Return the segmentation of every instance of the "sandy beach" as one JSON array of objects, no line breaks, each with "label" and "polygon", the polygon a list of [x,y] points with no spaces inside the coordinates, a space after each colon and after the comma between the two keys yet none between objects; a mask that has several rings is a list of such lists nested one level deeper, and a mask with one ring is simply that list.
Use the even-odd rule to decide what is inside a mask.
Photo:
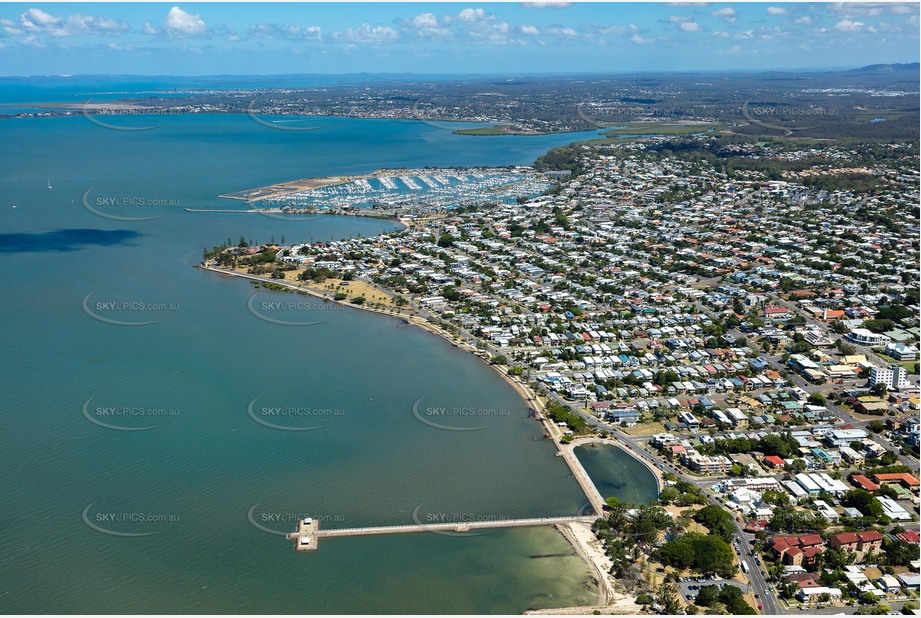
[{"label": "sandy beach", "polygon": [[604,552],[601,541],[597,539],[591,529],[591,525],[586,523],[569,523],[556,526],[573,547],[576,552],[588,565],[599,588],[599,597],[596,605],[535,610],[524,612],[526,614],[551,615],[590,615],[596,612],[606,615],[636,615],[643,607],[636,604],[634,598],[616,591],[616,578],[608,573],[613,564],[610,559]]}]

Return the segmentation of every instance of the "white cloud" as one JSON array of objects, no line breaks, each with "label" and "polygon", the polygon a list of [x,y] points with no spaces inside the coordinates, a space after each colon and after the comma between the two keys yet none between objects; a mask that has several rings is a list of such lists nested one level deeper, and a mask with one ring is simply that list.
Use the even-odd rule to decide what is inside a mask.
[{"label": "white cloud", "polygon": [[523,2],[522,6],[526,8],[567,8],[571,6],[573,2]]},{"label": "white cloud", "polygon": [[486,17],[483,8],[465,8],[458,13],[457,18],[460,22],[471,23],[483,20]]},{"label": "white cloud", "polygon": [[51,15],[39,9],[31,8],[21,14],[20,20],[23,26],[27,29],[33,31],[38,31],[45,30],[60,23],[62,19]]},{"label": "white cloud", "polygon": [[0,26],[2,26],[4,31],[9,35],[15,36],[23,34],[24,32],[20,27],[19,29],[19,24],[8,19],[0,19]]},{"label": "white cloud", "polygon": [[794,20],[794,23],[802,25],[807,25],[812,23],[812,19],[810,16],[806,15],[807,16],[802,16]]},{"label": "white cloud", "polygon": [[726,7],[714,11],[709,14],[712,16],[719,17],[728,23],[734,23],[737,19],[737,15],[734,9],[730,7]]},{"label": "white cloud", "polygon": [[767,9],[767,13],[771,15],[783,15],[788,13],[788,10],[786,8],[774,6],[769,6]]},{"label": "white cloud", "polygon": [[85,16],[78,13],[68,17],[65,23],[66,29],[73,34],[114,34],[126,32],[130,29],[130,25],[124,21],[106,18],[101,18],[90,16]]},{"label": "white cloud", "polygon": [[634,34],[630,39],[634,44],[641,45],[654,43],[655,39],[651,38],[647,38],[643,37],[638,34]]},{"label": "white cloud", "polygon": [[694,17],[686,16],[680,16],[672,15],[667,19],[671,23],[682,23],[692,21]]},{"label": "white cloud", "polygon": [[206,31],[206,25],[199,15],[191,14],[174,5],[169,11],[166,18],[165,23],[166,30],[172,34],[191,36],[204,34]]},{"label": "white cloud", "polygon": [[[119,20],[102,17],[87,16],[77,13],[64,18],[52,15],[40,9],[31,8],[21,14],[18,22],[8,19],[0,19],[0,25],[6,34],[14,36],[19,36],[27,33],[31,36],[48,35],[55,37],[66,37],[74,35],[100,34],[111,35],[119,35],[131,29],[128,23]],[[36,43],[38,38],[29,39]]]},{"label": "white cloud", "polygon": [[224,22],[224,28],[226,32],[224,36],[225,41],[234,42],[240,41],[243,39],[236,32],[229,22]]},{"label": "white cloud", "polygon": [[842,19],[850,19],[857,16],[878,16],[886,13],[893,14],[902,14],[915,13],[919,10],[917,3],[895,2],[836,2],[826,5],[827,9],[838,14]]},{"label": "white cloud", "polygon": [[520,26],[520,30],[522,34],[530,35],[534,36],[539,34],[540,32],[538,28],[534,26],[525,25]]},{"label": "white cloud", "polygon": [[712,36],[719,38],[727,38],[730,36],[728,32],[718,31],[713,31]]},{"label": "white cloud", "polygon": [[553,26],[553,27],[544,28],[544,32],[551,35],[559,37],[570,38],[578,37],[578,33],[573,28],[559,27]]},{"label": "white cloud", "polygon": [[376,44],[395,40],[400,37],[396,30],[387,26],[373,26],[366,23],[355,29],[348,29],[341,33],[334,34],[335,38],[345,40],[354,43]]},{"label": "white cloud", "polygon": [[414,27],[421,29],[429,29],[438,27],[438,21],[434,14],[428,12],[420,14],[413,18],[412,23]]},{"label": "white cloud", "polygon": [[858,31],[862,29],[865,25],[864,23],[858,21],[854,21],[847,19],[845,19],[838,22],[834,27],[838,30],[852,32]]},{"label": "white cloud", "polygon": [[682,31],[689,32],[699,32],[700,28],[699,24],[695,22],[684,22],[686,23],[681,23],[679,27]]},{"label": "white cloud", "polygon": [[418,15],[413,18],[411,23],[417,34],[421,37],[430,37],[434,36],[447,37],[451,37],[451,31],[447,28],[441,27],[437,18],[434,14],[426,12]]},{"label": "white cloud", "polygon": [[281,25],[269,23],[259,23],[252,27],[249,32],[251,36],[261,39],[315,40],[322,40],[322,29],[318,26],[307,26],[303,27],[293,24],[285,25]]},{"label": "white cloud", "polygon": [[47,33],[59,37],[68,36],[70,33],[62,25],[62,19],[39,9],[31,8],[20,15],[20,24],[23,30],[32,33]]},{"label": "white cloud", "polygon": [[158,30],[154,27],[148,22],[145,22],[144,26],[143,26],[142,30],[143,34],[154,35],[158,34]]},{"label": "white cloud", "polygon": [[598,29],[598,33],[604,35],[622,35],[628,32],[632,32],[637,30],[636,26],[631,24],[629,27],[615,26],[611,26],[603,27]]}]

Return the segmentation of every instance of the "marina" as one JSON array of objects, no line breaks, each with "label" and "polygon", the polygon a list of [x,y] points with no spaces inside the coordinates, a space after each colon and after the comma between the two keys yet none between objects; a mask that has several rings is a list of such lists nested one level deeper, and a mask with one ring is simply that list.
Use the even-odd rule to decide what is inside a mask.
[{"label": "marina", "polygon": [[526,166],[497,168],[441,168],[434,175],[430,169],[379,170],[370,174],[351,177],[334,177],[306,179],[223,195],[219,197],[242,200],[254,208],[270,208],[284,212],[338,212],[363,209],[403,210],[410,209],[420,212],[434,212],[488,204],[511,204],[522,198],[530,198],[541,194],[552,185],[543,175]]}]

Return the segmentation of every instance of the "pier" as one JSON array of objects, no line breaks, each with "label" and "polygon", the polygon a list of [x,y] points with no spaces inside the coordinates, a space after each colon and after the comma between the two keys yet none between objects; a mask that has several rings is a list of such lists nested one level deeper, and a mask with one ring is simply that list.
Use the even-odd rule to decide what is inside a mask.
[{"label": "pier", "polygon": [[288,534],[287,538],[295,542],[294,549],[299,552],[317,550],[319,539],[324,538],[380,535],[428,532],[446,532],[460,534],[476,530],[517,527],[526,527],[561,524],[574,522],[591,523],[596,520],[597,516],[565,516],[561,517],[551,517],[463,522],[433,523],[352,528],[320,530],[320,521],[308,518],[299,520],[296,531]]},{"label": "pier", "polygon": [[[541,413],[539,405],[534,405],[530,410],[531,417],[541,422],[547,437],[553,441],[557,450],[556,455],[563,459],[588,500],[587,509],[583,507],[584,515],[567,516],[459,522],[418,523],[403,525],[381,526],[320,530],[320,521],[310,518],[299,520],[295,531],[288,534],[287,538],[294,542],[294,548],[296,552],[317,551],[320,538],[385,535],[427,532],[461,534],[477,530],[566,524],[571,523],[592,523],[604,515],[606,502],[573,452],[574,447],[584,441],[578,440],[573,444],[564,444],[560,439],[559,430],[550,419]],[[529,404],[538,404],[538,399],[528,386],[519,382],[512,383]]]}]

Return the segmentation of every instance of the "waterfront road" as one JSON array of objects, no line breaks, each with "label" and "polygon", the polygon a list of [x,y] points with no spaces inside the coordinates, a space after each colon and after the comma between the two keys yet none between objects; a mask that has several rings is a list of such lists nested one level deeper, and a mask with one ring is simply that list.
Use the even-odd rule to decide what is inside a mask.
[{"label": "waterfront road", "polygon": [[[575,407],[569,407],[572,411],[580,415],[595,431],[604,431],[624,444],[635,456],[664,473],[668,472],[697,486],[704,486],[704,492],[709,502],[722,508],[722,504],[714,493],[707,488],[720,480],[712,478],[701,479],[688,476],[678,469],[649,452],[640,441],[598,418]],[[745,561],[749,569],[748,578],[754,592],[763,607],[761,614],[776,615],[785,613],[778,602],[770,585],[767,581],[761,565],[757,565],[752,557],[745,555],[745,550],[749,545],[748,540],[751,536],[744,533],[742,523],[733,521],[743,549],[740,559]],[[572,402],[568,402],[552,391],[545,391],[546,396],[566,406],[570,406]]]}]

